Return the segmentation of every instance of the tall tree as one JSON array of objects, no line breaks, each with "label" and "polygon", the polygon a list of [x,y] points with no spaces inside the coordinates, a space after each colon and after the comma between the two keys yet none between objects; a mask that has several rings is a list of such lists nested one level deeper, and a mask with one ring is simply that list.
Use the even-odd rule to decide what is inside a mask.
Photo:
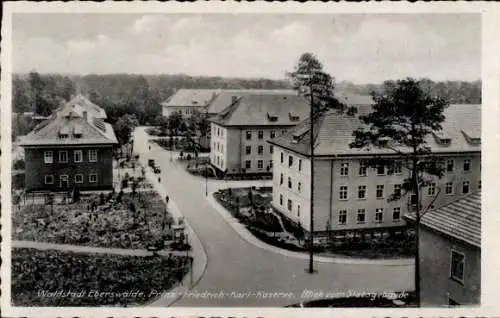
[{"label": "tall tree", "polygon": [[332,76],[323,70],[323,65],[315,55],[311,53],[303,53],[300,57],[294,71],[287,74],[292,82],[293,88],[303,95],[310,99],[313,109],[313,113],[315,117],[320,115],[330,109],[343,109],[344,105],[337,100],[334,95],[335,84]]},{"label": "tall tree", "polygon": [[391,149],[396,156],[389,159],[382,156],[376,156],[368,162],[370,166],[381,165],[392,167],[397,159],[409,172],[409,176],[404,180],[402,192],[391,195],[391,199],[399,199],[402,195],[411,194],[411,203],[415,205],[415,214],[416,218],[415,227],[416,248],[415,263],[415,286],[418,304],[420,305],[420,270],[419,247],[419,228],[422,209],[422,204],[420,194],[420,189],[426,186],[436,178],[440,178],[444,174],[441,160],[431,152],[430,148],[426,143],[427,136],[442,129],[441,123],[445,120],[443,112],[448,102],[441,98],[432,96],[421,87],[421,83],[413,79],[408,79],[385,83],[384,88],[381,93],[373,93],[374,104],[372,113],[359,117],[364,126],[354,131],[355,141],[349,145],[353,148],[379,148]]},{"label": "tall tree", "polygon": [[126,114],[119,118],[114,125],[114,130],[117,138],[120,145],[124,145],[129,142],[131,135],[132,131],[140,124],[134,114]]}]

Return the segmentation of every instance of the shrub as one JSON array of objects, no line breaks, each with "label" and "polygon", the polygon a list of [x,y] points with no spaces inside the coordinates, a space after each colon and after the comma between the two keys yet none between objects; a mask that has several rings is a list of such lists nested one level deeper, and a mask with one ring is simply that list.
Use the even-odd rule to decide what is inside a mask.
[{"label": "shrub", "polygon": [[21,170],[25,169],[25,161],[22,159],[18,159],[13,162],[13,165],[12,169],[15,170]]},{"label": "shrub", "polygon": [[187,154],[186,160],[187,159],[189,161],[192,159],[191,154]]}]

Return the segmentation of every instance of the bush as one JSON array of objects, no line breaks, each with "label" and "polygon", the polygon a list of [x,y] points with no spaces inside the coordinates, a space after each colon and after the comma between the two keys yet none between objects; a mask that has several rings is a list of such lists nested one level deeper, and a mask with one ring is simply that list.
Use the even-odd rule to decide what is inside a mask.
[{"label": "bush", "polygon": [[25,161],[22,159],[18,159],[13,162],[13,164],[12,169],[15,170],[24,170],[25,168]]}]

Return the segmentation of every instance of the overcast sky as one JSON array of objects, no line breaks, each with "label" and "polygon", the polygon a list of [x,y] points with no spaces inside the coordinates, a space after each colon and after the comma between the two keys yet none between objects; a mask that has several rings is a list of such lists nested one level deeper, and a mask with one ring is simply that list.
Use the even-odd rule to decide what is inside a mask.
[{"label": "overcast sky", "polygon": [[283,78],[286,71],[291,71],[299,56],[306,51],[316,54],[337,81],[348,80],[358,83],[378,82],[405,77],[428,77],[434,80],[475,80],[481,77],[481,17],[475,14],[461,15],[449,14],[421,15],[364,15],[220,14],[154,14],[148,15],[112,14],[17,14],[13,16],[13,70],[18,73],[31,71],[86,74],[91,73],[184,74],[236,77],[248,77]]}]

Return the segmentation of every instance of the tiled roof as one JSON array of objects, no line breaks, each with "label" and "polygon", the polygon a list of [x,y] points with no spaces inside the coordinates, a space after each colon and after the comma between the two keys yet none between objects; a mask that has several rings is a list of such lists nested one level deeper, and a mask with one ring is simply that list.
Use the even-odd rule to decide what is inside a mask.
[{"label": "tiled roof", "polygon": [[220,91],[216,89],[180,89],[166,102],[162,105],[168,107],[181,106],[186,107],[190,106],[195,107],[200,107],[207,106],[217,94]]},{"label": "tiled roof", "polygon": [[[476,192],[451,203],[425,213],[421,218],[421,224],[427,227],[475,246],[481,247],[481,192]],[[412,220],[416,220],[414,215],[407,215],[406,217]]]},{"label": "tiled roof", "polygon": [[72,110],[80,114],[84,111],[87,111],[92,116],[96,118],[106,119],[107,116],[103,108],[91,102],[89,99],[82,95],[78,95],[73,98],[68,102],[61,107],[61,109],[68,109],[68,106],[72,106]]},{"label": "tiled roof", "polygon": [[[109,123],[105,123],[102,118],[96,118],[88,113],[86,118],[81,114],[72,110],[79,106],[68,105],[52,115],[51,118],[36,126],[30,133],[23,137],[20,143],[21,146],[58,145],[76,145],[99,144],[116,144],[117,140],[112,127]],[[60,138],[61,133],[68,136],[63,139]]]},{"label": "tiled roof", "polygon": [[[298,124],[302,120],[306,119],[309,114],[309,103],[301,96],[282,94],[278,95],[272,94],[246,95],[241,97],[234,103],[209,120],[224,126],[289,126]],[[292,118],[295,116],[299,118]]]},{"label": "tiled roof", "polygon": [[[372,106],[359,106],[357,116],[349,116],[346,114],[341,114],[335,110],[330,111],[324,114],[318,121],[316,125],[315,155],[319,155],[328,156],[332,155],[393,154],[393,150],[381,148],[361,149],[353,149],[349,147],[349,144],[354,141],[353,131],[362,126],[359,115],[366,114],[372,111]],[[472,151],[470,152],[481,151],[481,146],[480,142],[476,144],[472,143],[467,136],[477,137],[481,137],[481,105],[451,105],[444,110],[445,120],[442,124],[442,133],[451,139],[450,145],[444,145],[439,143],[435,136],[428,136],[427,145],[431,147],[432,151],[439,153]],[[297,139],[292,136],[300,130],[306,133],[309,129],[308,121],[302,123],[287,133],[278,137],[271,142],[272,143],[305,155],[309,155],[310,151],[309,134],[305,134],[306,137]]]},{"label": "tiled roof", "polygon": [[212,114],[216,114],[220,112],[229,106],[232,102],[233,96],[238,97],[249,95],[265,95],[269,94],[273,95],[297,95],[297,91],[290,89],[224,89],[219,92],[215,98],[210,104],[208,108],[207,112]]}]

